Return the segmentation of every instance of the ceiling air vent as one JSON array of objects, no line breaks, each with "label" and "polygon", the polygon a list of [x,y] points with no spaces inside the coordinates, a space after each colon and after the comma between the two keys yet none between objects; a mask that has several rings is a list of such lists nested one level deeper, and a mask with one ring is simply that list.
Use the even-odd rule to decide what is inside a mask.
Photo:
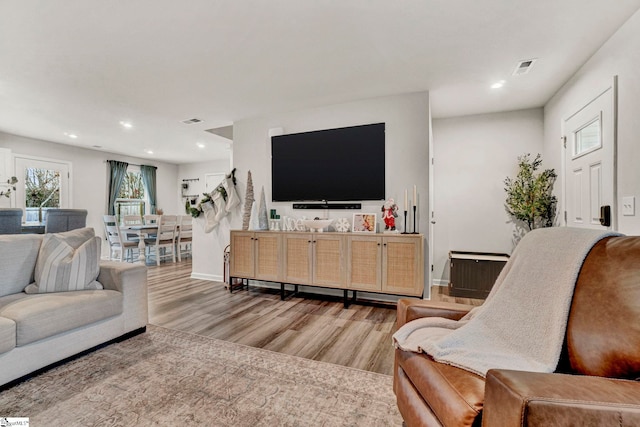
[{"label": "ceiling air vent", "polygon": [[204,120],[202,120],[197,118],[192,118],[190,119],[183,120],[181,121],[183,124],[190,125],[200,123]]},{"label": "ceiling air vent", "polygon": [[512,73],[514,76],[526,74],[530,71],[537,59],[530,59],[526,60],[523,60],[519,62]]}]

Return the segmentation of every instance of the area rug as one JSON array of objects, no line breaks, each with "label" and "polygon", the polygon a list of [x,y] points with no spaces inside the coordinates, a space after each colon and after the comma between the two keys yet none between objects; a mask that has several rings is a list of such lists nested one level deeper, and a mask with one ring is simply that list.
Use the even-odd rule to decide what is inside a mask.
[{"label": "area rug", "polygon": [[402,420],[397,410],[392,389],[392,377],[379,374],[273,352],[150,325],[145,333],[103,348],[39,375],[0,393],[0,417],[29,417],[30,426],[173,426],[400,426]]}]

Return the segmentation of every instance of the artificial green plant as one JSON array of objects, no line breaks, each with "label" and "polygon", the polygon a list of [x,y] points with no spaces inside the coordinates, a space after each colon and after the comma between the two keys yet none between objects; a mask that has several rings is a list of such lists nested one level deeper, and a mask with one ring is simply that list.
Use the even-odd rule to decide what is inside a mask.
[{"label": "artificial green plant", "polygon": [[504,182],[507,195],[505,206],[509,215],[525,223],[530,231],[536,228],[553,226],[556,214],[557,198],[553,194],[553,188],[557,175],[553,169],[548,169],[538,172],[542,162],[540,153],[532,161],[529,153],[518,157],[518,172],[515,178],[507,177]]}]

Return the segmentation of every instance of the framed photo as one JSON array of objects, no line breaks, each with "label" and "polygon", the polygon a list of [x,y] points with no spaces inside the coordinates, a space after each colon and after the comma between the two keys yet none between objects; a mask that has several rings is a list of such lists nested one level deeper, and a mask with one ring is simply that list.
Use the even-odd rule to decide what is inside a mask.
[{"label": "framed photo", "polygon": [[358,213],[353,215],[353,232],[374,233],[376,232],[376,224],[377,214],[373,213]]}]

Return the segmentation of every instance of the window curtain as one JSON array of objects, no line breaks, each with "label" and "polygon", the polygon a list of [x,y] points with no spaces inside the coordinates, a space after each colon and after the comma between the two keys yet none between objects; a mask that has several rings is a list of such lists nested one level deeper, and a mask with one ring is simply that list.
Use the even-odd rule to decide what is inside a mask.
[{"label": "window curtain", "polygon": [[127,172],[128,163],[112,160],[108,160],[110,168],[109,194],[108,207],[108,215],[115,215],[115,202],[117,197],[119,193],[125,176]]},{"label": "window curtain", "polygon": [[151,214],[156,214],[157,195],[156,192],[156,173],[157,167],[153,166],[141,165],[140,168],[142,180],[146,190],[148,199],[150,204]]}]

